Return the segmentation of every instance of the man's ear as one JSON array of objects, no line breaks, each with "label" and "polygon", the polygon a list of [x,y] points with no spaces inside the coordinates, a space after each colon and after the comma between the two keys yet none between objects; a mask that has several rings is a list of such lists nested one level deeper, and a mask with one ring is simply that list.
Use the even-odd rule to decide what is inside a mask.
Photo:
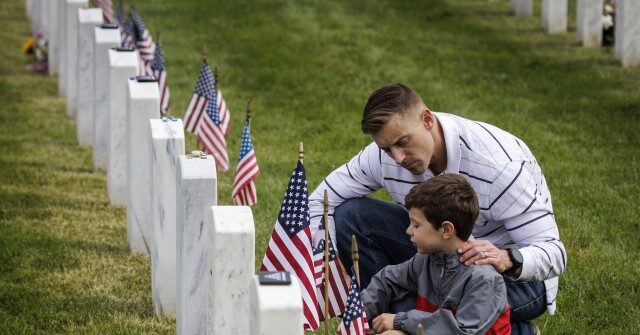
[{"label": "man's ear", "polygon": [[435,120],[434,121],[435,116],[433,114],[429,109],[425,107],[422,111],[421,114],[421,118],[424,125],[426,129],[430,131],[433,128]]},{"label": "man's ear", "polygon": [[442,224],[441,228],[442,234],[442,238],[446,240],[456,235],[456,232],[455,227],[452,222],[448,221],[444,221]]}]

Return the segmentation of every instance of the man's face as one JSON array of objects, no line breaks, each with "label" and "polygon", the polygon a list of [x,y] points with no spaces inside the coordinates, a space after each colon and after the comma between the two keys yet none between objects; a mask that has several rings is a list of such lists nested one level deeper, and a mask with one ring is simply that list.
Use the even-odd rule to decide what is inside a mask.
[{"label": "man's face", "polygon": [[419,253],[423,254],[427,253],[431,253],[442,250],[442,244],[443,238],[440,230],[434,228],[432,224],[426,218],[421,209],[417,208],[411,208],[409,211],[410,224],[405,233],[410,237],[411,241],[417,249]]},{"label": "man's face", "polygon": [[430,131],[433,127],[434,119],[433,113],[426,109],[421,110],[418,109],[408,112],[403,115],[396,114],[391,117],[388,122],[379,132],[372,136],[375,143],[398,164],[415,175],[423,174],[428,168],[434,151],[434,142]]}]

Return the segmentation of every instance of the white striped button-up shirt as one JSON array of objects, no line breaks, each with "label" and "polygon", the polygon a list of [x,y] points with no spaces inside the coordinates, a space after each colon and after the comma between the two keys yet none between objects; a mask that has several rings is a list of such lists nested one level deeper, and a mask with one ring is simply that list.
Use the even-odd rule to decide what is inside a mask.
[{"label": "white striped button-up shirt", "polygon": [[[564,272],[567,260],[565,248],[559,237],[559,233],[553,211],[550,193],[543,174],[535,158],[527,146],[518,138],[494,126],[485,123],[468,120],[451,114],[434,113],[443,130],[447,154],[447,164],[446,173],[458,173],[464,175],[477,193],[480,208],[480,212],[472,233],[475,239],[488,240],[499,248],[518,247],[523,256],[523,266],[519,281],[544,281],[546,287],[547,309],[550,314],[555,312],[558,283],[558,276]],[[405,197],[413,186],[434,176],[430,169],[421,175],[414,175],[399,165],[372,142],[348,162],[331,173],[310,196],[309,201],[312,231],[317,232],[323,212],[323,190],[328,189],[331,238],[335,241],[335,230],[332,213],[335,208],[347,199],[366,196],[383,187],[398,204],[404,205]]]}]

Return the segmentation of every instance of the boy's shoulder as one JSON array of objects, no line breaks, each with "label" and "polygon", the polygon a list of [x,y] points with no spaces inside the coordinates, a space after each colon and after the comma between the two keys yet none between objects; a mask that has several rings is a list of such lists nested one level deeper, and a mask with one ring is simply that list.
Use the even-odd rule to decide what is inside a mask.
[{"label": "boy's shoulder", "polygon": [[504,286],[504,280],[502,275],[496,271],[494,267],[490,265],[475,265],[471,265],[466,267],[466,272],[471,284],[477,284],[481,282],[489,282],[494,284],[494,286]]}]

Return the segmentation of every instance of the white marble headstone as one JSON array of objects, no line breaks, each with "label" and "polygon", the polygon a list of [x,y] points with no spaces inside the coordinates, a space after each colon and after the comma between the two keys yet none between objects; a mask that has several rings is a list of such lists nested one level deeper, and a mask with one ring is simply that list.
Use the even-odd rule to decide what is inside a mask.
[{"label": "white marble headstone", "polygon": [[93,123],[92,156],[95,169],[106,171],[108,167],[108,163],[109,117],[109,77],[109,50],[114,47],[119,47],[121,42],[120,35],[120,31],[116,25],[103,25],[94,27],[94,43],[92,47],[94,56],[93,77],[93,115],[92,119]]},{"label": "white marble headstone", "polygon": [[41,28],[41,4],[42,0],[33,0],[28,2],[26,7],[27,11],[27,15],[30,20],[31,26],[31,31],[34,32],[39,28]]},{"label": "white marble headstone", "polygon": [[93,70],[94,64],[94,52],[93,48],[94,40],[94,27],[102,22],[103,18],[103,14],[101,8],[80,8],[77,13],[79,22],[78,26],[77,73],[77,107],[75,116],[77,136],[78,143],[82,146],[91,146],[93,138],[93,108],[94,92],[93,88],[94,82]]},{"label": "white marble headstone", "polygon": [[32,31],[37,31],[35,30],[41,29],[44,33],[46,37],[48,33],[48,5],[50,0],[34,0],[30,9],[31,9],[31,17]]},{"label": "white marble headstone", "polygon": [[87,0],[66,0],[66,12],[65,16],[66,34],[66,47],[65,58],[66,58],[64,90],[66,98],[66,108],[68,117],[74,120],[77,107],[77,102],[78,58],[78,10],[83,7],[87,7]]},{"label": "white marble headstone", "polygon": [[298,278],[293,274],[291,274],[291,284],[282,286],[276,285],[261,285],[257,275],[252,276],[250,291],[250,312],[249,316],[250,330],[245,334],[260,335],[269,335],[273,334],[286,335],[301,335],[304,333],[303,328],[303,313],[302,298]]},{"label": "white marble headstone", "polygon": [[519,16],[525,16],[529,17],[533,16],[533,0],[516,0],[513,3],[515,14]]},{"label": "white marble headstone", "polygon": [[603,0],[578,0],[576,7],[577,11],[576,15],[577,37],[577,41],[586,47],[600,47],[602,43],[603,34],[602,30]]},{"label": "white marble headstone", "polygon": [[177,295],[176,316],[176,324],[177,334],[206,334],[207,328],[207,297],[208,277],[210,272],[209,255],[208,251],[210,224],[204,220],[211,211],[211,207],[217,205],[217,173],[213,156],[207,155],[196,157],[181,155],[179,159],[176,197],[177,195],[177,280],[176,291]]},{"label": "white marble headstone", "polygon": [[210,264],[208,298],[207,325],[209,334],[249,334],[249,321],[241,315],[250,315],[250,305],[249,290],[255,269],[255,226],[250,206],[213,206],[207,212],[207,226],[209,226],[209,258]]},{"label": "white marble headstone", "polygon": [[615,48],[616,58],[620,60],[623,66],[640,66],[640,1],[636,0],[616,0],[615,37]]},{"label": "white marble headstone", "polygon": [[67,46],[66,21],[67,23],[66,14],[67,0],[57,0],[57,4],[58,12],[57,10],[58,30],[58,69],[59,73],[58,78],[58,92],[60,96],[64,96],[66,87],[66,54]]},{"label": "white marble headstone", "polygon": [[58,45],[59,41],[58,22],[58,6],[59,0],[51,0],[47,8],[48,22],[48,31],[47,35],[48,41],[48,69],[50,77],[58,73]]},{"label": "white marble headstone", "polygon": [[149,120],[159,118],[159,90],[157,82],[141,82],[134,78],[128,80],[127,99],[127,178],[128,195],[127,216],[127,233],[129,245],[133,252],[149,255],[150,251],[152,215],[151,211],[150,176],[150,162],[149,143],[150,133]]},{"label": "white marble headstone", "polygon": [[31,19],[32,13],[32,8],[34,0],[26,0],[25,3],[25,8],[26,14],[29,19]]},{"label": "white marble headstone", "polygon": [[110,64],[109,79],[109,102],[110,108],[109,113],[109,142],[108,164],[107,175],[107,187],[110,203],[113,205],[127,206],[127,153],[126,124],[127,96],[128,78],[135,76],[138,70],[138,52],[132,49],[119,48],[115,50],[109,50],[109,60]]},{"label": "white marble headstone", "polygon": [[47,36],[49,31],[49,8],[51,4],[51,0],[41,0],[40,15],[40,26],[45,32],[45,36]]},{"label": "white marble headstone", "polygon": [[152,176],[151,184],[152,204],[152,216],[151,270],[152,282],[152,298],[156,314],[165,314],[175,316],[177,275],[176,269],[177,199],[176,199],[178,160],[179,155],[184,155],[185,142],[182,120],[171,118],[149,119],[151,134],[150,144],[151,160],[150,168]]},{"label": "white marble headstone", "polygon": [[549,33],[557,33],[566,32],[567,28],[567,18],[568,4],[567,0],[542,0],[541,9],[542,24],[544,29]]}]

